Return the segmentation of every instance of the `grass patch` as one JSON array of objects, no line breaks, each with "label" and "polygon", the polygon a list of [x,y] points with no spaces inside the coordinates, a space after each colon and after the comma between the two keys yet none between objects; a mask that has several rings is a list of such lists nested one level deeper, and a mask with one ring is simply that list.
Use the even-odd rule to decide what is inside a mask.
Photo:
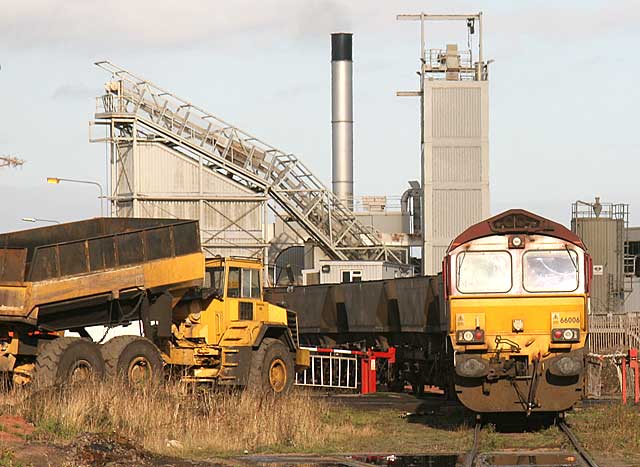
[{"label": "grass patch", "polygon": [[640,412],[637,406],[629,405],[625,406],[619,403],[615,403],[611,405],[601,405],[577,410],[570,415],[568,421],[583,445],[591,453],[604,453],[616,455],[640,462]]},{"label": "grass patch", "polygon": [[[427,415],[404,415],[401,410],[390,408],[372,408],[365,405],[347,406],[299,389],[284,397],[262,396],[250,391],[230,392],[198,390],[176,383],[169,382],[160,386],[132,388],[116,383],[103,383],[70,388],[54,388],[38,391],[23,389],[11,390],[0,399],[0,414],[23,416],[37,427],[30,439],[65,443],[84,433],[114,434],[155,453],[200,458],[211,456],[225,457],[251,453],[386,453],[407,454],[430,453],[460,453],[470,449],[473,437],[473,419],[460,407],[446,406]],[[567,420],[589,452],[637,458],[640,451],[640,412],[633,406],[612,405],[583,408],[569,414]],[[482,431],[479,448],[484,452],[515,448],[568,448],[568,443],[563,434],[554,426],[528,431],[505,433],[487,424]],[[0,465],[12,465],[13,460],[9,451],[1,451]]]},{"label": "grass patch", "polygon": [[0,450],[0,467],[24,467],[23,463],[15,459],[15,456],[13,451],[9,449],[4,448]]},{"label": "grass patch", "polygon": [[[180,454],[180,452],[225,455],[241,454],[246,450],[251,452],[274,451],[303,451],[315,449],[341,438],[348,438],[355,435],[355,428],[346,421],[341,422],[332,414],[330,405],[298,391],[287,397],[263,397],[249,391],[238,393],[198,391],[183,385],[169,383],[152,387],[132,388],[116,383],[103,383],[71,388],[53,388],[41,391],[13,390],[3,401],[2,412],[22,416],[36,425],[38,437],[58,441],[66,441],[83,432],[114,433],[132,440],[153,452]],[[368,436],[367,428],[359,427],[358,431]]]},{"label": "grass patch", "polygon": [[3,395],[0,404],[0,414],[22,416],[35,425],[36,430],[30,439],[66,443],[84,432],[114,434],[124,437],[152,452],[189,457],[230,456],[248,453],[294,453],[385,452],[455,452],[466,449],[470,445],[472,432],[459,415],[455,415],[461,423],[450,424],[448,414],[418,418],[402,418],[402,411],[391,409],[365,410],[348,407],[299,389],[284,397],[262,396],[250,391],[226,392],[193,389],[178,383],[168,383],[151,387],[131,388],[121,384],[108,382],[69,388],[52,388],[38,391],[18,388]]}]

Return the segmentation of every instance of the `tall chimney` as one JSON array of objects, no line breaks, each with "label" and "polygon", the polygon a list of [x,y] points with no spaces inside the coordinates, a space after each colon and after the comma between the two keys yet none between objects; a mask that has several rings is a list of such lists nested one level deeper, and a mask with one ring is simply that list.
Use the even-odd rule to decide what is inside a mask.
[{"label": "tall chimney", "polygon": [[353,105],[352,82],[352,33],[331,33],[331,40],[332,104],[332,187],[334,193],[349,209],[353,210],[353,114],[352,109]]}]

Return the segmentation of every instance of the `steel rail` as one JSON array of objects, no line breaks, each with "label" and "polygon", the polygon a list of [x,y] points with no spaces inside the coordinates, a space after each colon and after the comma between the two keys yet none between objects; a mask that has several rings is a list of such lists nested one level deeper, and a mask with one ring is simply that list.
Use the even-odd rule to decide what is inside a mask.
[{"label": "steel rail", "polygon": [[570,441],[576,451],[582,459],[587,466],[592,467],[599,467],[583,447],[575,435],[564,421],[560,420],[558,423],[558,427],[562,430]]},{"label": "steel rail", "polygon": [[465,467],[473,467],[475,459],[478,453],[479,447],[479,436],[481,429],[481,425],[480,421],[477,421],[475,426],[474,433],[474,438],[472,447],[470,451],[466,454],[465,459],[463,465]]}]

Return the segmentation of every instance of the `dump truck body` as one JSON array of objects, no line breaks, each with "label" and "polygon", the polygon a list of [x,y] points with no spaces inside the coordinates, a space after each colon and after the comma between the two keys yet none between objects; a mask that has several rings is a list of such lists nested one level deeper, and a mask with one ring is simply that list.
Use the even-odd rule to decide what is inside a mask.
[{"label": "dump truck body", "polygon": [[[114,325],[120,317],[108,309],[110,302],[122,300],[123,306],[146,290],[154,296],[167,291],[177,300],[188,290],[202,285],[204,274],[204,258],[200,249],[197,222],[154,219],[117,219],[100,218],[0,235],[0,321],[12,326],[22,324],[43,330],[52,331],[96,325]],[[79,316],[74,315],[73,310],[82,310]]]}]

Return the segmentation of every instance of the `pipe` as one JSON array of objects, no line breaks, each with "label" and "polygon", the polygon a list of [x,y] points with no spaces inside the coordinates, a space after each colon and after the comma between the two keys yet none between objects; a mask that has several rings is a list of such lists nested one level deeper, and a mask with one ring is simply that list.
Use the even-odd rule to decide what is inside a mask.
[{"label": "pipe", "polygon": [[353,94],[352,71],[352,33],[331,33],[332,107],[332,184],[333,192],[344,205],[353,211]]}]

